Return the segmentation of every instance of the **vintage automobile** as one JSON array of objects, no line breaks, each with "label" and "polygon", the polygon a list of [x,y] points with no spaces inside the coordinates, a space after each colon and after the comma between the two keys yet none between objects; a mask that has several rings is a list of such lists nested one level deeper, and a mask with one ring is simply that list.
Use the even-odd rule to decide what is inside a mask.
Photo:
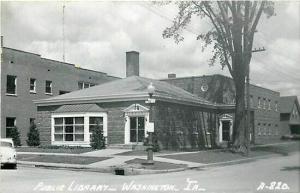
[{"label": "vintage automobile", "polygon": [[17,167],[16,150],[15,151],[13,140],[9,138],[1,138],[0,141],[0,156],[1,168],[7,167],[15,169]]}]

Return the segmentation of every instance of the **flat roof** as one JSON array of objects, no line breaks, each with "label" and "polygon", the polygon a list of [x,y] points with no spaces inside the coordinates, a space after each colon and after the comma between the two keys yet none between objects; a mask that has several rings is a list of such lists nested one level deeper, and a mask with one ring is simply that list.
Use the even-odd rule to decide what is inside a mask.
[{"label": "flat roof", "polygon": [[108,75],[107,73],[99,71],[88,69],[80,67],[78,67],[74,64],[73,63],[69,63],[57,60],[41,57],[41,55],[39,54],[34,53],[25,51],[12,48],[7,47],[3,47],[4,49],[8,49],[18,52],[26,53],[27,54],[31,54],[37,56],[39,56],[42,60],[46,60],[58,63],[65,65],[69,65],[72,66],[77,69],[87,71],[93,72],[101,74],[106,75],[109,77],[115,78],[119,78],[121,77],[111,76],[113,75]]},{"label": "flat roof", "polygon": [[[231,77],[220,74],[211,74],[213,75],[208,75],[192,76],[179,77],[173,78],[169,78],[159,79],[163,81],[165,80],[169,80],[184,79],[199,78],[203,77],[216,76],[221,76],[226,78],[229,79],[234,80]],[[281,92],[272,90],[271,89],[260,86],[253,84],[250,83],[250,85],[256,87],[260,88],[274,92],[278,93],[278,94]]]}]

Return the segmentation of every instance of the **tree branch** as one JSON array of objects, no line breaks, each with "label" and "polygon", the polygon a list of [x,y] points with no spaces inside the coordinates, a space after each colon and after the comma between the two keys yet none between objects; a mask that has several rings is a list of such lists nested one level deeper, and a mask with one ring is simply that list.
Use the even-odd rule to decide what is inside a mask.
[{"label": "tree branch", "polygon": [[261,2],[261,4],[255,19],[251,28],[250,33],[253,34],[254,34],[259,20],[263,11],[265,3],[265,1]]},{"label": "tree branch", "polygon": [[254,1],[253,6],[252,4],[251,11],[250,18],[249,21],[251,25],[254,18],[256,10],[257,5],[257,1]]}]

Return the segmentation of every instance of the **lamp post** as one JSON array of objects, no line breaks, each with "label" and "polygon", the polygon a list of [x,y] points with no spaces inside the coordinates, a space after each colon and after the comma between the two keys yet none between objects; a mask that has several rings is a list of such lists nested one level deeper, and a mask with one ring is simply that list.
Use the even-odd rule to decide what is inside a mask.
[{"label": "lamp post", "polygon": [[148,103],[150,107],[149,112],[149,116],[148,131],[149,134],[148,139],[147,156],[147,162],[143,164],[149,165],[153,165],[154,164],[153,157],[153,148],[152,135],[154,131],[154,125],[152,111],[152,107],[155,103],[155,99],[152,98],[155,91],[155,87],[153,86],[152,81],[147,88],[147,89],[149,96],[148,100],[145,102]]}]

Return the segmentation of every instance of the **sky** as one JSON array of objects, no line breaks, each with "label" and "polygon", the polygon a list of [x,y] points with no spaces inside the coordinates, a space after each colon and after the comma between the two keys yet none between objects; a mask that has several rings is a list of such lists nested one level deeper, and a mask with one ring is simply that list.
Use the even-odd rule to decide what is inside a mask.
[{"label": "sky", "polygon": [[[173,39],[164,39],[162,35],[164,28],[172,26],[172,20],[177,13],[177,7],[173,5],[156,5],[148,1],[128,1],[124,2],[116,1],[91,1],[87,2],[79,1],[55,1],[41,2],[37,1],[31,2],[12,1],[8,2],[1,1],[1,34],[4,38],[4,46],[39,54],[44,58],[63,61],[63,40],[65,44],[65,61],[81,67],[104,72],[114,76],[125,77],[125,52],[133,50],[140,52],[140,76],[158,79],[167,78],[168,73],[175,73],[178,77],[207,75],[216,73],[230,76],[226,68],[222,70],[220,65],[208,66],[208,60],[212,57],[211,49],[202,51],[202,42],[196,39],[197,35],[212,27],[209,21],[194,17],[190,25],[183,32],[185,40],[177,45]],[[253,54],[251,65],[251,83],[280,92],[282,96],[289,95],[297,95],[300,100],[300,1],[276,1],[275,6],[276,16],[270,18],[262,17],[255,36],[254,47],[259,48],[265,47],[266,51]],[[65,3],[64,26],[65,34],[63,38],[63,7]]]}]

